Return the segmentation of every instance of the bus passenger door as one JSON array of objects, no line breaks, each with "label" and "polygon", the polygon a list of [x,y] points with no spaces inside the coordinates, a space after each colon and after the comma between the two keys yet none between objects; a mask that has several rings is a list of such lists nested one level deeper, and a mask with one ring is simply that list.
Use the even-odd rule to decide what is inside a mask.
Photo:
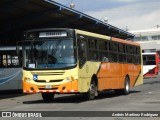
[{"label": "bus passenger door", "polygon": [[78,47],[78,60],[79,64],[78,77],[79,75],[78,80],[78,90],[81,92],[87,92],[89,87],[88,87],[90,82],[89,75],[89,62],[87,62],[87,41],[85,37],[80,35],[79,37],[78,35],[78,41],[77,39]]}]

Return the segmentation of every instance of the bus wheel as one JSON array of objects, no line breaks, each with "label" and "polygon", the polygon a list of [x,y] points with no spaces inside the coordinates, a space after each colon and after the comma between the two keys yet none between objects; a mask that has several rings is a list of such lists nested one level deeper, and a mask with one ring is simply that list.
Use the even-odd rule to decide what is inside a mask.
[{"label": "bus wheel", "polygon": [[83,94],[85,98],[85,99],[89,100],[93,100],[95,97],[97,88],[96,90],[96,86],[97,87],[94,80],[92,80],[90,84],[90,87],[88,92]]},{"label": "bus wheel", "polygon": [[124,87],[123,94],[128,95],[130,91],[130,82],[129,77],[126,77],[125,80]]},{"label": "bus wheel", "polygon": [[130,82],[129,77],[126,76],[125,79],[124,85],[124,89],[119,89],[115,90],[116,94],[121,95],[128,95],[130,91]]},{"label": "bus wheel", "polygon": [[54,93],[41,93],[43,100],[43,101],[48,102],[52,102],[54,97]]}]

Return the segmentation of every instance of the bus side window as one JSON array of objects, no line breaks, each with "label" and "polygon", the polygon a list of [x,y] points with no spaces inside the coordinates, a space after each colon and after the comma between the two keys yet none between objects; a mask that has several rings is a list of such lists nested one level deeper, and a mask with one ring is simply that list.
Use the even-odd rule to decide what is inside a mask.
[{"label": "bus side window", "polygon": [[88,47],[89,45],[88,52],[88,60],[94,61],[98,61],[98,57],[97,44],[97,39],[96,38],[88,37]]},{"label": "bus side window", "polygon": [[5,68],[10,67],[21,67],[22,63],[21,56],[21,53],[22,55],[21,50],[19,56],[15,54],[17,53],[14,51],[8,50],[10,51],[0,51],[0,66]]},{"label": "bus side window", "polygon": [[6,56],[8,55],[3,55],[3,66],[6,67],[7,65],[7,57]]},{"label": "bus side window", "polygon": [[139,46],[137,49],[137,54],[138,52],[137,56],[138,54],[138,64],[141,64],[141,50]]},{"label": "bus side window", "polygon": [[100,39],[98,41],[99,55],[99,60],[101,61],[108,62],[109,61],[108,54],[108,41],[107,41]]},{"label": "bus side window", "polygon": [[127,63],[132,63],[132,57],[131,52],[130,45],[126,45],[126,49],[127,57]]},{"label": "bus side window", "polygon": [[78,49],[79,47],[78,51],[79,59],[80,68],[83,66],[87,59],[87,44],[86,40],[84,36],[79,36],[78,39]]},{"label": "bus side window", "polygon": [[121,43],[119,43],[118,46],[118,52],[119,58],[119,62],[126,63],[126,57],[125,48],[125,44]]},{"label": "bus side window", "polygon": [[93,39],[94,38],[89,38],[88,40],[88,44],[90,49],[97,49],[97,40]]},{"label": "bus side window", "polygon": [[109,44],[109,61],[112,62],[117,62],[118,60],[118,53],[117,49],[118,51],[117,43],[115,42],[110,41]]}]

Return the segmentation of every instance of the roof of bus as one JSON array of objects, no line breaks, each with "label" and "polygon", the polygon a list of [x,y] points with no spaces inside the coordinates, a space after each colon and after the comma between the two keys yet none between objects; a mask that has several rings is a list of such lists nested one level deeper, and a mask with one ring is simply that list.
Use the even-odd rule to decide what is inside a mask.
[{"label": "roof of bus", "polygon": [[63,31],[68,30],[75,30],[71,28],[41,28],[39,29],[34,29],[23,31],[26,32],[32,32],[36,31],[40,32],[45,31],[52,31],[50,30],[57,31],[55,30],[59,31],[63,30],[61,31],[65,30]]},{"label": "roof of bus", "polygon": [[128,44],[139,46],[141,45],[138,43],[127,40],[120,39],[118,38],[112,37],[112,40],[115,41],[123,43]]},{"label": "roof of bus", "polygon": [[76,29],[76,33],[79,33],[84,35],[89,36],[95,37],[103,39],[111,40],[111,37],[109,36],[99,34],[86,31]]},{"label": "roof of bus", "polygon": [[123,43],[128,44],[139,46],[141,45],[138,43],[127,40],[117,38],[109,36],[96,33],[86,31],[77,29],[65,28],[45,28],[41,29],[36,29],[24,31],[27,32],[42,31],[58,30],[74,30],[77,32],[75,33],[83,34],[83,35],[95,37],[103,39],[115,41]]},{"label": "roof of bus", "polygon": [[109,40],[116,41],[122,43],[134,45],[139,46],[141,45],[138,43],[127,40],[117,38],[103,35],[95,33],[93,33],[81,30],[76,29],[76,32],[80,33],[84,35],[96,37]]}]

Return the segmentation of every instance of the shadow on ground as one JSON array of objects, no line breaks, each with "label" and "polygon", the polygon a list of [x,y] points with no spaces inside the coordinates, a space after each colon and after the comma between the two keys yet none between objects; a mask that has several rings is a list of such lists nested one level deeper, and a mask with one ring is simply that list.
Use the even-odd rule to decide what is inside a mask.
[{"label": "shadow on ground", "polygon": [[[40,104],[45,103],[43,104],[48,103],[46,104],[51,103],[76,103],[87,102],[87,100],[82,96],[84,95],[78,94],[76,95],[72,95],[60,96],[56,96],[52,102],[45,102],[41,99],[42,100],[28,101],[24,101],[23,104]],[[113,91],[106,91],[99,93],[99,96],[98,96],[94,99],[95,101],[98,100],[110,98],[122,96],[124,95],[119,95],[117,94]],[[129,94],[133,94],[138,93],[141,91],[137,91],[133,90],[129,92],[131,93]]]},{"label": "shadow on ground", "polygon": [[26,95],[28,94],[23,94],[22,90],[8,90],[6,91],[0,91],[0,100],[3,99],[13,98]]}]

